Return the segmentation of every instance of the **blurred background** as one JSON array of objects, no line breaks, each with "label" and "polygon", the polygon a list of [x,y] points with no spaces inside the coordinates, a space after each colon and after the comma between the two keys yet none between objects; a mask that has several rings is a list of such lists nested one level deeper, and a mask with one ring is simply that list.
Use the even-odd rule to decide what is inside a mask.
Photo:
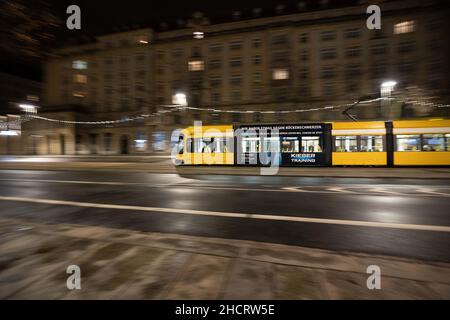
[{"label": "blurred background", "polygon": [[[105,155],[166,153],[170,147],[170,134],[173,129],[191,125],[195,119],[207,124],[230,124],[314,122],[350,119],[344,112],[354,101],[367,101],[351,109],[350,116],[356,119],[391,120],[406,118],[440,118],[449,116],[449,29],[447,1],[432,0],[362,1],[353,0],[291,1],[228,1],[211,4],[207,1],[172,2],[118,1],[51,1],[1,0],[1,50],[0,113],[1,117],[0,154],[71,155]],[[369,30],[366,26],[366,7],[376,3],[382,8],[381,30]],[[67,30],[66,25],[66,7],[77,3],[81,9],[82,30]],[[18,117],[27,113],[37,114],[42,118],[30,121]],[[393,98],[388,101],[371,100],[382,95]]]}]

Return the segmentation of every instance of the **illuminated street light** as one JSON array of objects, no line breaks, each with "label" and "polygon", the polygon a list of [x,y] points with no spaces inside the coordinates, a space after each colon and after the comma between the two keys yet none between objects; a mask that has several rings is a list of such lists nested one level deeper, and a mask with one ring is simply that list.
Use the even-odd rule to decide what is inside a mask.
[{"label": "illuminated street light", "polygon": [[184,106],[185,108],[188,104],[187,102],[187,98],[186,94],[182,93],[177,93],[173,95],[172,99],[172,103],[175,105]]},{"label": "illuminated street light", "polygon": [[391,96],[391,94],[397,84],[397,82],[395,81],[386,81],[381,84],[381,97],[387,97]]},{"label": "illuminated street light", "polygon": [[37,111],[37,106],[29,104],[19,104],[19,106],[22,110],[23,111],[27,113],[36,113]]},{"label": "illuminated street light", "polygon": [[17,131],[9,130],[3,130],[1,131],[0,132],[0,136],[18,136],[18,132]]}]

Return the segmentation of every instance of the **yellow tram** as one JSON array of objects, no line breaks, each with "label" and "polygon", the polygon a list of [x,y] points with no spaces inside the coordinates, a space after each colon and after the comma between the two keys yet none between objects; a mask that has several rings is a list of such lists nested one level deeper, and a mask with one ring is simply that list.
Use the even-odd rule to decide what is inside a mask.
[{"label": "yellow tram", "polygon": [[265,125],[260,124],[236,126],[228,125],[188,127],[181,132],[176,159],[178,164],[191,165],[268,165],[260,158],[270,158],[271,162],[281,166],[446,166],[450,166],[450,120],[442,119],[421,120],[377,121],[286,124]]}]

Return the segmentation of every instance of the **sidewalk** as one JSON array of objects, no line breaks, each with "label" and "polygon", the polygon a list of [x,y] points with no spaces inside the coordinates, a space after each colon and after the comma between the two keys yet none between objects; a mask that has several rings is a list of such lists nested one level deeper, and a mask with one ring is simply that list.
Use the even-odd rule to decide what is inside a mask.
[{"label": "sidewalk", "polygon": [[[160,173],[175,173],[186,176],[207,174],[222,175],[261,175],[261,168],[255,167],[221,166],[183,166],[175,167],[172,163],[169,155],[156,155],[154,156],[127,156],[123,158],[119,156],[103,157],[87,157],[83,156],[73,157],[0,157],[0,170],[8,169],[13,170],[42,170],[73,171],[118,171]],[[363,167],[301,167],[293,168],[281,167],[276,175],[282,176],[315,177],[369,178],[397,178],[420,179],[450,179],[450,168],[439,168],[435,167],[425,168],[385,168]]]},{"label": "sidewalk", "polygon": [[[5,299],[233,299],[450,299],[450,264],[425,262],[398,258],[349,253],[339,253],[323,250],[255,242],[139,232],[78,225],[45,225],[0,218],[0,298]],[[66,268],[70,265],[78,265],[81,269],[81,290],[69,291],[66,287]],[[365,271],[370,264],[381,267],[381,290],[368,290],[366,284],[368,276]]]}]

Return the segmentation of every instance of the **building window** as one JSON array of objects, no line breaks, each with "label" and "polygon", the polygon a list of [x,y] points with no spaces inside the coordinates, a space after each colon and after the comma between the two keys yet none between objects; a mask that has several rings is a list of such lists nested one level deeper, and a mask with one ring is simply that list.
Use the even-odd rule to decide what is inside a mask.
[{"label": "building window", "polygon": [[403,62],[399,64],[398,69],[400,73],[409,74],[410,74],[414,73],[415,69],[415,64],[410,62]]},{"label": "building window", "polygon": [[261,56],[259,55],[257,55],[253,57],[252,62],[253,60],[253,65],[261,65],[262,61]]},{"label": "building window", "polygon": [[321,59],[326,60],[333,59],[337,57],[336,49],[332,48],[328,48],[326,49],[322,49],[320,53]]},{"label": "building window", "polygon": [[415,47],[415,42],[413,41],[405,41],[400,43],[398,49],[399,53],[409,53],[413,51],[414,51]]},{"label": "building window", "polygon": [[209,47],[210,52],[221,52],[222,50],[222,44],[218,43],[213,43],[215,44],[210,44]]},{"label": "building window", "polygon": [[304,33],[300,34],[299,38],[299,42],[305,44],[306,42],[307,44],[309,40],[309,36],[308,33]]},{"label": "building window", "polygon": [[230,81],[232,85],[241,85],[242,83],[242,76],[240,75],[232,75],[230,79],[232,81]]},{"label": "building window", "polygon": [[284,35],[277,35],[273,36],[272,40],[272,44],[276,45],[285,44],[289,41],[288,40],[287,35],[283,34]]},{"label": "building window", "polygon": [[238,50],[242,48],[242,42],[239,40],[235,40],[230,42],[230,50]]},{"label": "building window", "polygon": [[188,67],[189,71],[203,71],[204,69],[204,61],[200,60],[196,60],[194,61],[189,61],[188,63]]},{"label": "building window", "polygon": [[333,67],[323,67],[321,70],[321,75],[320,75],[322,79],[330,79],[335,77],[336,75],[335,68]]},{"label": "building window", "polygon": [[108,152],[112,151],[112,133],[105,133],[104,136],[104,151]]},{"label": "building window", "polygon": [[241,99],[241,92],[237,90],[233,90],[231,94],[231,98],[233,102],[239,102]]},{"label": "building window", "polygon": [[209,63],[209,68],[213,70],[214,69],[220,69],[222,67],[222,63],[221,60],[211,60]]},{"label": "building window", "polygon": [[144,79],[145,77],[145,70],[138,70],[136,73],[136,77],[139,79]]},{"label": "building window", "polygon": [[230,61],[230,66],[233,67],[240,67],[242,64],[242,59],[240,58],[232,58]]},{"label": "building window", "polygon": [[394,25],[394,34],[401,34],[410,33],[414,31],[415,29],[415,21],[413,20],[409,20],[411,21],[406,21],[398,23]]},{"label": "building window", "polygon": [[172,57],[174,58],[178,58],[182,57],[184,53],[183,50],[184,49],[178,48],[177,48],[173,50],[172,53]]},{"label": "building window", "polygon": [[351,29],[346,29],[344,32],[344,37],[347,39],[357,38],[360,37],[361,33],[361,29],[359,28],[349,28]]},{"label": "building window", "polygon": [[337,136],[335,139],[335,144],[336,152],[356,152],[358,151],[357,142],[357,136]]},{"label": "building window", "polygon": [[213,87],[217,87],[221,85],[221,81],[222,81],[220,77],[211,77],[210,80],[210,86]]},{"label": "building window", "polygon": [[377,78],[381,78],[385,77],[386,73],[386,64],[380,63],[374,63],[371,68],[371,72],[372,78],[376,79]]},{"label": "building window", "polygon": [[252,40],[252,46],[253,48],[257,48],[261,47],[262,43],[261,39],[259,38],[255,38],[253,39]]},{"label": "building window", "polygon": [[302,50],[300,54],[300,60],[303,61],[308,61],[309,59],[309,51],[307,50]]},{"label": "building window", "polygon": [[387,53],[387,48],[385,44],[375,44],[377,45],[372,45],[370,50],[372,55],[383,55]]},{"label": "building window", "polygon": [[73,79],[75,83],[86,84],[87,82],[87,76],[82,74],[75,74]]},{"label": "building window", "polygon": [[272,79],[275,80],[285,80],[289,79],[289,70],[285,68],[275,68],[277,69],[273,69],[272,75]]},{"label": "building window", "polygon": [[72,68],[78,70],[86,70],[87,68],[87,62],[82,60],[76,60],[72,62]]},{"label": "building window", "polygon": [[345,52],[345,56],[349,58],[355,57],[359,57],[361,54],[361,47],[359,46],[352,46],[354,47],[350,47],[346,48]]},{"label": "building window", "polygon": [[420,136],[418,135],[397,135],[396,137],[396,141],[397,151],[420,151]]},{"label": "building window", "polygon": [[211,102],[214,104],[219,104],[220,102],[220,93],[216,92],[213,92],[211,95]]},{"label": "building window", "polygon": [[135,147],[136,151],[146,151],[147,147],[147,135],[145,131],[140,131],[142,130],[138,131],[137,130],[135,142]]},{"label": "building window", "polygon": [[257,72],[259,73],[254,73],[253,76],[253,83],[258,84],[260,84],[262,81],[262,77],[261,73]]},{"label": "building window", "polygon": [[156,57],[158,60],[163,60],[165,57],[165,52],[160,50],[158,52],[157,50]]},{"label": "building window", "polygon": [[361,69],[360,65],[348,65],[350,66],[346,66],[345,73],[347,78],[353,78],[361,76]]},{"label": "building window", "polygon": [[325,84],[323,87],[323,94],[328,97],[331,97],[335,95],[335,87],[331,84]]},{"label": "building window", "polygon": [[336,38],[336,32],[334,31],[322,31],[320,34],[320,39],[323,41],[328,41],[335,40]]},{"label": "building window", "polygon": [[309,78],[309,73],[308,69],[304,68],[302,70],[301,68],[300,74],[300,78],[301,80],[305,80]]}]

